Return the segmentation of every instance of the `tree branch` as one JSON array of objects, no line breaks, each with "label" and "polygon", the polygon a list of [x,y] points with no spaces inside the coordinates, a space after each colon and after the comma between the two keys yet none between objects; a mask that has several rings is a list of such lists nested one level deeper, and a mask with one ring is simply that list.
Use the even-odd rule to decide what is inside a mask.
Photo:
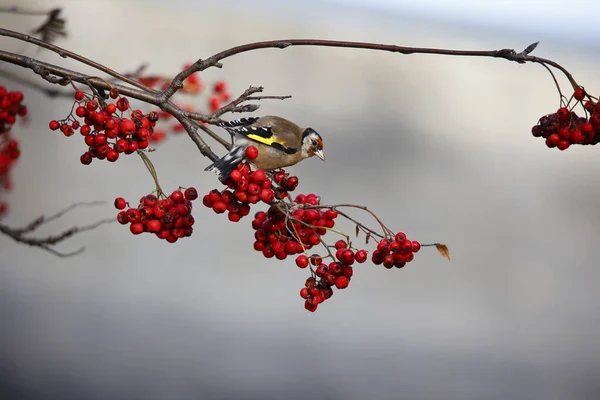
[{"label": "tree branch", "polygon": [[560,70],[568,78],[574,89],[579,86],[568,71],[558,63],[550,60],[528,55],[535,48],[534,43],[518,54],[514,49],[504,49],[487,51],[475,50],[460,50],[429,48],[412,47],[362,42],[327,40],[311,39],[288,39],[284,40],[277,40],[256,42],[238,46],[220,52],[204,60],[200,59],[175,76],[168,87],[160,94],[168,99],[175,94],[177,90],[183,87],[183,81],[194,73],[202,71],[212,67],[222,67],[221,61],[232,56],[246,52],[261,49],[272,48],[283,49],[293,46],[310,46],[351,48],[393,52],[406,55],[413,54],[425,54],[458,56],[502,58],[512,62],[523,63],[529,62],[550,65]]}]

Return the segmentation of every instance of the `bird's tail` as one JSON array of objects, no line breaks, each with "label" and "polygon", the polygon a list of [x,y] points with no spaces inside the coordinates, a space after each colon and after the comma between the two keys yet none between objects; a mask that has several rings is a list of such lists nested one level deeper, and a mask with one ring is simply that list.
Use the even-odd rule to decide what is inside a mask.
[{"label": "bird's tail", "polygon": [[231,151],[224,156],[207,167],[204,171],[214,171],[218,174],[219,180],[223,181],[227,179],[232,171],[236,169],[239,164],[244,160],[245,152],[245,146],[238,146],[231,149]]}]

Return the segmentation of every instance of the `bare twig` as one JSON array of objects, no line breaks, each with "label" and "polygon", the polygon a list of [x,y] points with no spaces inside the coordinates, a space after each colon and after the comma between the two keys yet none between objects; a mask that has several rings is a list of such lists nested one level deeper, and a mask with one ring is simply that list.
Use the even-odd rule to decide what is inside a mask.
[{"label": "bare twig", "polygon": [[106,203],[102,201],[93,201],[91,202],[80,202],[74,203],[62,210],[55,214],[48,217],[42,215],[37,218],[24,227],[17,229],[13,229],[13,232],[19,235],[22,235],[33,231],[42,225],[48,223],[57,219],[76,208],[81,207],[88,207],[101,205]]},{"label": "bare twig", "polygon": [[8,226],[0,224],[0,232],[17,242],[42,249],[60,257],[67,257],[79,254],[84,251],[84,247],[71,252],[61,252],[55,249],[54,246],[77,234],[94,229],[103,224],[114,222],[115,218],[101,220],[89,225],[81,226],[74,226],[60,233],[44,237],[34,237],[26,235],[33,232],[43,224],[57,219],[73,209],[80,206],[88,206],[102,204],[102,202],[91,202],[89,203],[76,203],[53,215],[48,217],[41,216],[36,219],[22,228],[12,228]]}]

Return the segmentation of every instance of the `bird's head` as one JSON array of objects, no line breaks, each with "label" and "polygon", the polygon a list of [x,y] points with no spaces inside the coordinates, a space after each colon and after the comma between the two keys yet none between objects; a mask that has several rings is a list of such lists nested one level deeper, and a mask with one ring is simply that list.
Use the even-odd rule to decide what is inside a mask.
[{"label": "bird's head", "polygon": [[321,137],[314,129],[310,128],[306,128],[303,132],[302,139],[302,156],[305,158],[316,156],[323,161],[325,161],[325,157],[323,151],[323,141]]}]

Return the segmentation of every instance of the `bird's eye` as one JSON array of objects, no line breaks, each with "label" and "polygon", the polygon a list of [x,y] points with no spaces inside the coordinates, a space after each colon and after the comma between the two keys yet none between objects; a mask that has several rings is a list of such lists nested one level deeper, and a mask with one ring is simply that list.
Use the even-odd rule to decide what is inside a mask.
[{"label": "bird's eye", "polygon": [[317,144],[316,140],[312,140],[312,145],[316,147],[317,145]]}]

